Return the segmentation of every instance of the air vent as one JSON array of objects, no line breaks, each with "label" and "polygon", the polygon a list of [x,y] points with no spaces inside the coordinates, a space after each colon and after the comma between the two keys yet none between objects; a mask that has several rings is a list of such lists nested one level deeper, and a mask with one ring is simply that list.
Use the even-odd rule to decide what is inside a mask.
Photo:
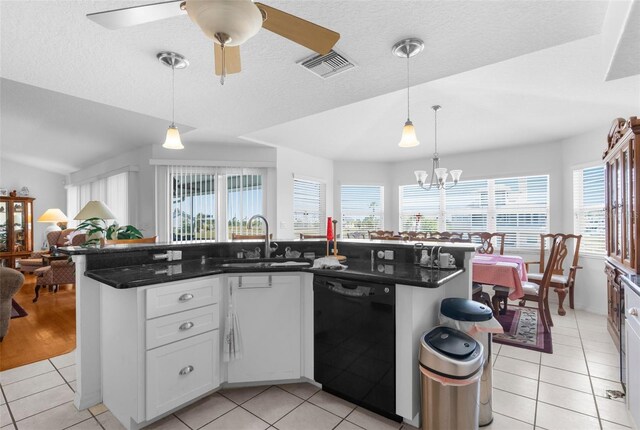
[{"label": "air vent", "polygon": [[316,55],[299,63],[300,65],[316,75],[324,79],[331,77],[355,67],[355,65],[348,59],[335,51],[331,50],[328,54],[322,55]]}]

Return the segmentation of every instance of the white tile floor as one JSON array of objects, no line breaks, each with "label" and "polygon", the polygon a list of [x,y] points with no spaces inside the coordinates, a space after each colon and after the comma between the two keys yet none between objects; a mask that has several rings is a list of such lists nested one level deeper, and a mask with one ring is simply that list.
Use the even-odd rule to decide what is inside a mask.
[{"label": "white tile floor", "polygon": [[[555,325],[553,329],[554,355],[495,344],[494,350],[494,422],[485,429],[515,430],[520,429],[600,429],[604,430],[625,429],[631,425],[622,399],[613,400],[606,397],[606,389],[619,390],[617,352],[606,329],[605,317],[569,309],[565,317],[554,316]],[[289,430],[306,430],[409,429],[413,427],[395,423],[324,392],[309,384],[286,385],[245,388],[219,391],[173,414],[148,428],[159,430],[270,429]],[[121,429],[120,424],[102,404],[83,411],[77,411],[72,402],[75,379],[74,352],[65,355],[0,373],[0,426],[2,430]]]}]

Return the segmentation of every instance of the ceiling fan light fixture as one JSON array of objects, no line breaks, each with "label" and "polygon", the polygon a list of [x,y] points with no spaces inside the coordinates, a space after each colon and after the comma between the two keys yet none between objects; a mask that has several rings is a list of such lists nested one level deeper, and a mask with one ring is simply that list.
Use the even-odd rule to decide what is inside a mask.
[{"label": "ceiling fan light fixture", "polygon": [[168,149],[176,149],[174,150],[184,149],[184,145],[182,144],[180,136],[179,131],[173,123],[167,130],[165,142],[163,143],[162,147]]},{"label": "ceiling fan light fixture", "polygon": [[419,145],[419,142],[416,135],[415,128],[410,120],[407,120],[403,128],[402,133],[401,139],[399,143],[399,147],[407,148],[412,147]]},{"label": "ceiling fan light fixture", "polygon": [[191,20],[199,26],[206,36],[217,42],[216,34],[222,33],[228,35],[229,39],[226,43],[229,46],[235,46],[240,45],[258,33],[262,26],[263,21],[262,14],[256,5],[250,0],[218,0],[214,2],[207,0],[187,0],[185,8]]}]

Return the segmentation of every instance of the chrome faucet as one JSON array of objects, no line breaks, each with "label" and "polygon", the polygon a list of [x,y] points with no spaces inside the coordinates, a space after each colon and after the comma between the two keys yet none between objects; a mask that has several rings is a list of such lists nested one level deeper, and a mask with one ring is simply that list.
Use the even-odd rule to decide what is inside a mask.
[{"label": "chrome faucet", "polygon": [[271,254],[270,240],[269,235],[269,227],[267,219],[263,215],[256,214],[249,219],[247,223],[247,227],[250,228],[254,219],[259,219],[263,220],[265,227],[265,249],[264,258],[270,258]]}]

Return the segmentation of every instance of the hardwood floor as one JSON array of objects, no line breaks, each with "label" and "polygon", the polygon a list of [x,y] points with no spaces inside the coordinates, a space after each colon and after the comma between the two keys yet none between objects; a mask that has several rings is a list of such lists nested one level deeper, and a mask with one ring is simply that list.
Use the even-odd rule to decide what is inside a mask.
[{"label": "hardwood floor", "polygon": [[57,293],[50,292],[45,288],[41,289],[38,303],[33,303],[35,284],[35,276],[27,274],[25,278],[25,283],[13,298],[29,314],[25,317],[11,319],[8,333],[0,344],[0,370],[4,370],[46,359],[66,353],[74,349],[76,344],[75,297],[75,287],[71,285],[63,285]]}]

